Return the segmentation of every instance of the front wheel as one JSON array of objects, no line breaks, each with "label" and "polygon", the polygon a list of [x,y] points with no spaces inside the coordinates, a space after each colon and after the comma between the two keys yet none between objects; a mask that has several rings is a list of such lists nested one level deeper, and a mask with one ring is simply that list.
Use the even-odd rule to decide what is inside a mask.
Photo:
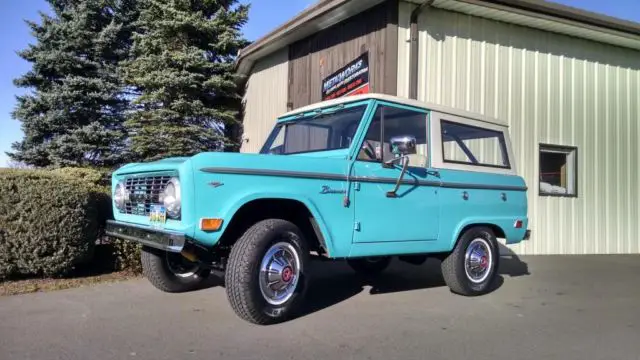
[{"label": "front wheel", "polygon": [[172,293],[190,291],[199,287],[210,274],[210,270],[201,268],[198,264],[191,262],[178,253],[173,253],[145,247],[141,249],[141,260],[143,273],[153,286],[163,291]]},{"label": "front wheel", "polygon": [[256,223],[247,230],[232,248],[227,266],[225,275],[226,291],[231,307],[239,317],[251,323],[265,325],[281,322],[292,317],[303,300],[307,287],[308,249],[303,235],[297,226],[289,221],[278,219],[268,219]]},{"label": "front wheel", "polygon": [[452,292],[467,296],[472,296],[484,294],[488,291],[497,273],[497,269],[499,261],[499,253],[497,240],[492,230],[486,227],[473,227],[464,232],[461,236],[452,253],[447,256],[443,261],[441,266],[444,279]]}]

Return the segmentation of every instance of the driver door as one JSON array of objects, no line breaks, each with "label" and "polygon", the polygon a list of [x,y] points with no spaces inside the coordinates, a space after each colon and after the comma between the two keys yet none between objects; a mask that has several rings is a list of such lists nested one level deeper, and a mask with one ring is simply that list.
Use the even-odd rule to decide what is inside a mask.
[{"label": "driver door", "polygon": [[[438,179],[433,172],[428,171],[427,114],[425,110],[385,103],[379,103],[368,129],[354,165],[355,187],[354,197],[355,217],[354,243],[408,242],[437,240],[439,227]],[[382,164],[395,156],[391,153],[390,140],[394,136],[413,135],[416,139],[416,154],[409,155],[409,165],[395,197],[388,197],[387,193],[394,188],[402,170],[402,162],[396,162],[387,168]]]}]

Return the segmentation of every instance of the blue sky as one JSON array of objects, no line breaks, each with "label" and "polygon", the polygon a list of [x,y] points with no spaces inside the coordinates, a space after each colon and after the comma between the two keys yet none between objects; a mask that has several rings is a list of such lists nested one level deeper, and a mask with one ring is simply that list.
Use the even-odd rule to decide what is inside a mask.
[{"label": "blue sky", "polygon": [[[48,12],[48,4],[43,0],[0,0],[0,33],[2,37],[0,41],[0,63],[2,67],[0,74],[0,167],[6,166],[7,158],[4,151],[9,151],[12,142],[20,140],[22,136],[19,122],[11,118],[11,112],[15,105],[15,95],[21,94],[25,90],[14,88],[12,80],[29,70],[29,64],[18,57],[16,51],[24,48],[33,40],[23,19],[38,20],[38,11]],[[244,30],[246,37],[250,40],[254,40],[284,22],[317,0],[241,0],[242,3],[251,2],[252,6],[249,16],[249,21]],[[556,0],[556,2],[624,19],[640,22],[640,0]]]}]

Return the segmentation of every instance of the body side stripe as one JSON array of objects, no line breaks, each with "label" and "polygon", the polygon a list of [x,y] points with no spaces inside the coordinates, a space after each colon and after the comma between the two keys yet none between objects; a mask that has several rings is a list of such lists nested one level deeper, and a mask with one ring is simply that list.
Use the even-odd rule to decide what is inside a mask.
[{"label": "body side stripe", "polygon": [[[199,170],[201,171],[211,173],[227,174],[248,175],[273,176],[296,178],[316,179],[336,181],[349,181],[376,183],[381,183],[396,184],[397,178],[352,176],[348,179],[345,175],[327,173],[305,172],[277,170],[251,169],[220,167],[207,167]],[[527,191],[527,186],[496,185],[482,184],[433,181],[405,178],[401,183],[405,185],[430,186],[448,188],[494,190],[517,191]]]}]

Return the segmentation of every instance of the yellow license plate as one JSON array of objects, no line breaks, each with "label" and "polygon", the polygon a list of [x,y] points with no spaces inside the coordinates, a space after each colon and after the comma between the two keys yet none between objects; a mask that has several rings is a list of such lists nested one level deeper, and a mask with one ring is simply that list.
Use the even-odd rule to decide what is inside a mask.
[{"label": "yellow license plate", "polygon": [[158,205],[151,205],[149,217],[150,223],[153,225],[162,225],[166,223],[166,209],[164,206]]}]

